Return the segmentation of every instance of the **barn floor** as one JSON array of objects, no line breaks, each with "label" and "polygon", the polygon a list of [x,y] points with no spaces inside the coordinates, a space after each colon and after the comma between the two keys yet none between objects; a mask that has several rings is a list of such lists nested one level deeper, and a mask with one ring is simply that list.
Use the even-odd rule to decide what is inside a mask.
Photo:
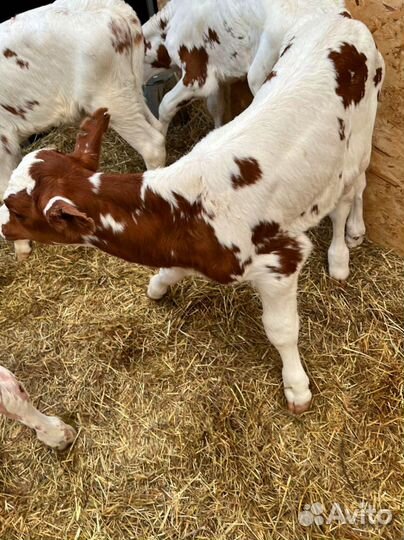
[{"label": "barn floor", "polygon": [[[0,363],[13,370],[27,386],[37,405],[50,414],[59,414],[79,428],[78,438],[68,453],[58,454],[41,445],[28,429],[6,420],[0,420],[0,538],[6,540],[158,540],[226,540],[369,539],[398,540],[403,537],[400,504],[403,494],[402,423],[404,259],[368,243],[352,253],[351,276],[344,287],[327,277],[325,259],[331,230],[326,222],[313,235],[316,249],[300,280],[301,350],[314,392],[313,409],[299,418],[287,413],[281,383],[281,365],[276,351],[269,345],[261,325],[259,301],[249,287],[224,288],[200,280],[186,279],[158,304],[146,299],[145,288],[152,271],[123,262],[90,249],[38,247],[27,264],[16,264],[10,245],[0,244]],[[322,503],[328,516],[334,502],[354,513],[363,503],[393,511],[393,521],[383,528],[361,523],[301,526],[297,517],[307,504]],[[190,109],[192,122],[174,127],[169,136],[170,161],[178,158],[210,127],[201,109]],[[143,168],[140,159],[112,133],[104,146],[104,168],[126,171]],[[76,131],[70,128],[55,131],[37,144],[55,144],[62,149],[70,148]]]}]

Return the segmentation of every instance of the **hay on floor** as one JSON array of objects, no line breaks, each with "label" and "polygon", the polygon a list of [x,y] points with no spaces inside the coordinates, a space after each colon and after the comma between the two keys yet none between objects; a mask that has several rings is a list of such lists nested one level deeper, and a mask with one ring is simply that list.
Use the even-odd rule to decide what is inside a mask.
[{"label": "hay on floor", "polygon": [[[260,321],[261,309],[257,297],[247,285],[226,288],[198,279],[185,279],[158,304],[148,300],[144,292],[152,271],[109,257],[96,250],[38,246],[27,264],[16,264],[11,245],[0,244],[0,363],[13,370],[29,389],[36,405],[49,414],[59,414],[80,430],[71,451],[60,455],[40,444],[29,429],[1,419],[0,454],[0,538],[7,540],[121,540],[226,540],[369,539],[398,540],[401,536],[400,501],[403,493],[402,418],[404,260],[369,243],[352,252],[351,277],[343,288],[326,274],[326,251],[331,233],[327,222],[312,234],[316,248],[301,277],[299,299],[301,322],[300,347],[314,393],[313,409],[301,417],[294,417],[285,410],[279,357],[267,340]],[[354,512],[362,502],[393,511],[393,522],[384,528],[365,525],[300,526],[298,515],[308,504],[322,503],[328,513],[334,501]],[[172,128],[168,142],[170,162],[177,159],[211,127],[201,107],[187,109],[190,121]],[[126,171],[143,170],[142,160],[112,132],[103,147],[103,169]],[[71,149],[76,128],[57,129],[33,146],[55,145],[62,150]]]}]

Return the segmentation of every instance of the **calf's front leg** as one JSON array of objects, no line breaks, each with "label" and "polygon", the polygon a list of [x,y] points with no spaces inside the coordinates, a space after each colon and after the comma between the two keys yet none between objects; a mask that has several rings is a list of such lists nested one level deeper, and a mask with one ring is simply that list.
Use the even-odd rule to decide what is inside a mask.
[{"label": "calf's front leg", "polygon": [[[21,154],[20,147],[17,141],[17,134],[12,132],[11,133],[7,132],[7,134],[3,133],[0,134],[0,203],[3,199],[3,195],[8,185],[12,172],[21,160]],[[21,240],[14,242],[15,250],[15,254],[18,261],[26,260],[29,256],[32,250],[32,244],[27,240]]]},{"label": "calf's front leg", "polygon": [[297,289],[298,271],[287,277],[281,277],[278,281],[273,275],[263,276],[253,282],[261,297],[263,308],[263,322],[268,338],[280,354],[283,365],[282,371],[284,390],[289,410],[297,415],[309,409],[312,396],[309,386],[309,379],[302,365],[298,349],[299,319],[297,309]]},{"label": "calf's front leg", "polygon": [[76,436],[76,432],[70,425],[66,424],[59,418],[55,416],[48,416],[42,413],[34,407],[30,401],[29,396],[22,384],[18,382],[14,375],[4,367],[0,366],[0,413],[11,419],[16,420],[35,430],[38,438],[42,442],[51,447],[59,450],[63,450],[72,443]]},{"label": "calf's front leg", "polygon": [[194,273],[190,270],[182,268],[176,267],[171,268],[161,268],[158,274],[154,275],[150,280],[149,285],[147,290],[147,294],[150,299],[156,300],[160,300],[167,292],[170,286],[174,285],[178,282],[185,277]]},{"label": "calf's front leg", "polygon": [[14,242],[14,246],[15,254],[17,261],[22,262],[28,259],[32,251],[32,242],[28,240],[18,240]]}]

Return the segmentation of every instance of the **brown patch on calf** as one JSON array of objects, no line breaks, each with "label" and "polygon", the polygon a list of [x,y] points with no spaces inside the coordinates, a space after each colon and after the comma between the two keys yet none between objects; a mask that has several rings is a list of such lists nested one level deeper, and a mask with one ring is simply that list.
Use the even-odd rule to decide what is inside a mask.
[{"label": "brown patch on calf", "polygon": [[4,149],[7,154],[11,155],[12,153],[9,142],[9,141],[5,134],[1,135],[0,140]]},{"label": "brown patch on calf", "polygon": [[376,87],[381,81],[383,76],[383,69],[380,67],[376,69],[375,77],[374,75],[373,81]]},{"label": "brown patch on calf", "polygon": [[17,57],[17,53],[16,53],[8,48],[7,48],[3,51],[3,55],[6,59],[7,58]]},{"label": "brown patch on calf", "polygon": [[354,45],[344,42],[341,47],[340,51],[331,51],[329,57],[334,64],[336,75],[337,86],[336,91],[337,95],[341,97],[345,108],[347,108],[352,104],[356,105],[361,101],[365,94],[365,87],[368,76],[368,69],[366,63],[367,58],[364,54],[359,52]]},{"label": "brown patch on calf", "polygon": [[252,263],[252,258],[251,256],[247,258],[243,263],[243,267],[244,269]]},{"label": "brown patch on calf", "polygon": [[135,35],[134,39],[133,39],[135,46],[139,46],[143,41],[143,34],[141,32],[137,32]]},{"label": "brown patch on calf", "polygon": [[144,37],[143,36],[145,49],[146,51],[151,49],[152,47],[151,42]]},{"label": "brown patch on calf", "polygon": [[167,26],[168,22],[168,21],[162,18],[161,18],[159,23],[160,29],[164,31]]},{"label": "brown patch on calf", "polygon": [[153,61],[151,65],[154,67],[159,68],[163,68],[168,69],[171,65],[171,58],[164,44],[160,44],[157,51],[157,59]]},{"label": "brown patch on calf", "polygon": [[311,213],[317,215],[319,214],[319,208],[317,204],[315,204],[311,209]]},{"label": "brown patch on calf", "polygon": [[26,109],[31,111],[33,110],[35,106],[39,106],[39,102],[36,100],[30,100],[32,101],[27,101],[25,104]]},{"label": "brown patch on calf", "polygon": [[179,56],[184,67],[184,73],[183,84],[186,86],[190,86],[196,83],[201,87],[203,86],[206,81],[207,77],[208,55],[204,47],[197,48],[193,47],[190,51],[186,46],[182,45],[179,50]]},{"label": "brown patch on calf", "polygon": [[15,106],[1,104],[1,107],[11,114],[15,115],[13,116],[18,116],[23,119],[26,120],[26,116],[25,116],[27,111],[21,107],[16,108]]},{"label": "brown patch on calf", "polygon": [[131,49],[132,41],[130,29],[127,25],[120,24],[113,19],[109,24],[112,35],[111,39],[112,45],[115,51],[119,54],[129,53]]},{"label": "brown patch on calf", "polygon": [[352,19],[352,15],[347,11],[346,10],[342,12],[341,11],[340,15],[346,18],[351,19]]},{"label": "brown patch on calf", "polygon": [[338,117],[339,129],[339,133],[340,139],[342,142],[345,138],[345,123],[343,119],[339,118]]},{"label": "brown patch on calf", "polygon": [[295,273],[300,263],[303,259],[300,246],[297,240],[289,236],[281,230],[278,223],[263,221],[258,224],[252,231],[252,241],[255,246],[257,254],[268,254],[275,253],[279,258],[279,266],[276,267],[268,266],[269,269],[286,277]]},{"label": "brown patch on calf", "polygon": [[236,158],[235,161],[239,168],[239,175],[231,175],[231,180],[233,188],[237,189],[251,185],[252,185],[259,181],[262,177],[262,171],[257,160],[254,158],[250,158],[240,159]]},{"label": "brown patch on calf", "polygon": [[192,204],[180,195],[175,194],[176,205],[174,207],[159,195],[147,188],[145,194],[143,207],[147,210],[137,217],[136,237],[142,244],[143,255],[138,255],[143,264],[160,267],[164,261],[161,256],[168,252],[173,252],[169,266],[189,267],[218,282],[225,284],[233,281],[233,276],[242,274],[244,270],[242,265],[237,257],[239,250],[238,246],[225,247],[218,241],[213,228],[205,219],[205,211],[199,198]]},{"label": "brown patch on calf", "polygon": [[19,106],[15,107],[11,105],[7,105],[1,104],[1,107],[7,111],[15,116],[18,116],[23,119],[26,120],[26,114],[34,109],[34,107],[39,105],[39,102],[36,100],[32,100],[30,101],[26,101],[23,107]]},{"label": "brown patch on calf", "polygon": [[280,55],[280,58],[283,57],[286,52],[291,48],[293,44],[293,39],[295,38],[292,38],[292,39],[289,43],[284,49]]},{"label": "brown patch on calf", "polygon": [[29,62],[19,58],[16,52],[8,48],[5,48],[3,52],[3,56],[8,59],[12,58],[16,58],[15,63],[22,69],[29,69]]},{"label": "brown patch on calf", "polygon": [[232,83],[221,84],[221,88],[224,90],[225,96],[225,108],[223,118],[223,122],[226,123],[232,120],[247,108],[251,103],[253,99],[253,96],[248,84],[247,77],[237,80]]},{"label": "brown patch on calf", "polygon": [[269,82],[272,79],[277,76],[277,72],[273,70],[272,70],[267,77],[266,76],[265,82]]},{"label": "brown patch on calf", "polygon": [[16,64],[22,69],[29,69],[29,62],[27,61],[25,61],[19,58],[16,59]]},{"label": "brown patch on calf", "polygon": [[209,27],[207,34],[204,35],[204,39],[205,43],[210,43],[212,46],[214,42],[215,43],[220,44],[220,40],[218,35],[216,31],[214,29],[210,28]]}]

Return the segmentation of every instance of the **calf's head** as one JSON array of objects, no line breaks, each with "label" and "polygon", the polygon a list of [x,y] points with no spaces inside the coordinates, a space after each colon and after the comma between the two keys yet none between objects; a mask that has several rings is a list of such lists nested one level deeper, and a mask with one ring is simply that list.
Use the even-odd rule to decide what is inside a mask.
[{"label": "calf's head", "polygon": [[90,183],[82,181],[91,178],[98,166],[102,137],[108,126],[109,116],[105,109],[99,109],[93,116],[85,120],[81,127],[82,131],[77,137],[74,153],[66,155],[49,149],[35,151],[25,156],[19,165],[13,172],[4,196],[4,203],[0,208],[0,236],[11,241],[26,239],[47,243],[84,243],[86,237],[93,234],[95,227],[93,219],[80,209],[91,195]]}]

